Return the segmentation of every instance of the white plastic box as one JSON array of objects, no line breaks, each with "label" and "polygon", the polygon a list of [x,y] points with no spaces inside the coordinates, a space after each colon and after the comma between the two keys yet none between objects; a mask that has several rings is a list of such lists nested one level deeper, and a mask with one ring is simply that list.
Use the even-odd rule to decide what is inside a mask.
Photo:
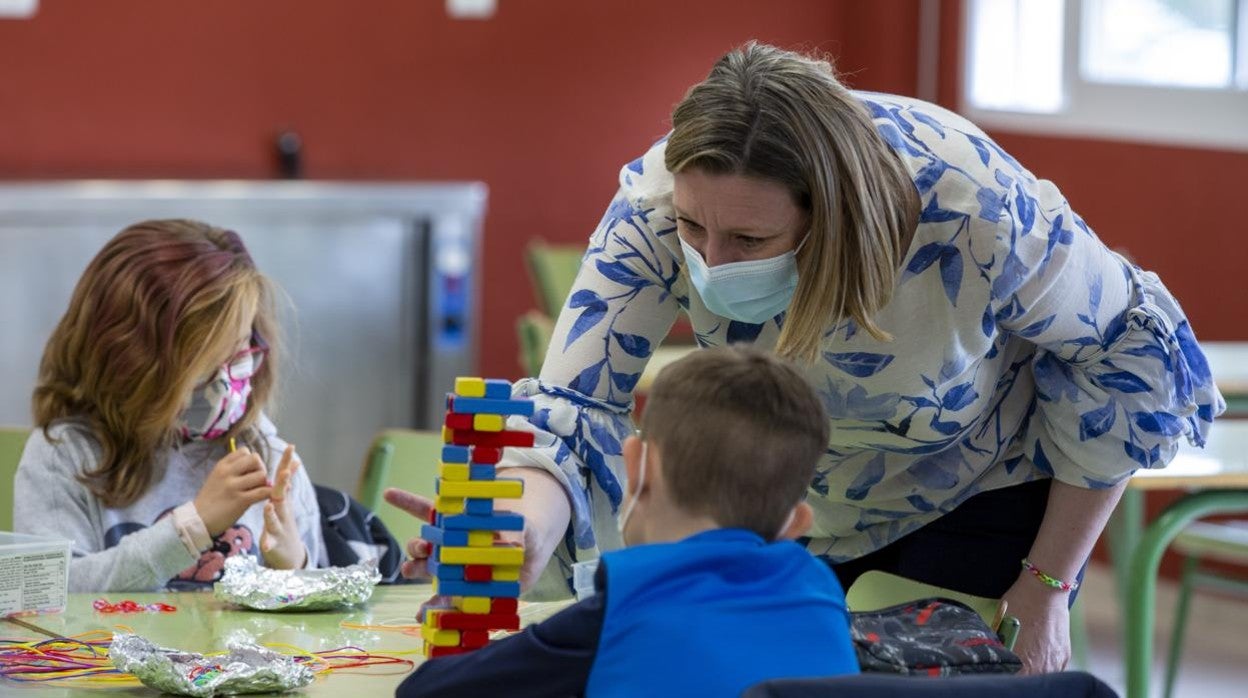
[{"label": "white plastic box", "polygon": [[0,531],[0,616],[33,613],[54,613],[63,611],[66,607],[71,541],[64,539]]}]

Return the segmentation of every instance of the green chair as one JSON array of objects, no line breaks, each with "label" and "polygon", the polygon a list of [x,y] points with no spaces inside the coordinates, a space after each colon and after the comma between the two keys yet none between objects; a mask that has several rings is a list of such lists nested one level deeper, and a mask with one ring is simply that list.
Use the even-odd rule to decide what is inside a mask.
[{"label": "green chair", "polygon": [[540,309],[547,317],[553,318],[558,316],[575,282],[585,251],[584,245],[551,245],[539,239],[529,243],[526,249],[526,258]]},{"label": "green chair", "polygon": [[554,329],[554,319],[558,316],[575,282],[584,254],[584,247],[580,245],[551,245],[539,239],[527,244],[525,256],[539,309],[527,312],[517,319],[517,331],[520,349],[520,363],[525,376],[538,376]]},{"label": "green chair", "polygon": [[517,319],[517,332],[519,340],[520,352],[519,360],[525,376],[535,377],[539,375],[554,328],[554,322],[540,311],[532,310],[527,312]]},{"label": "green chair", "polygon": [[20,459],[31,430],[27,427],[0,426],[0,530],[13,531],[14,479]]},{"label": "green chair", "polygon": [[1006,605],[1002,600],[980,597],[927,584],[882,571],[873,570],[861,574],[846,593],[846,605],[851,612],[867,612],[925,598],[946,598],[963,603],[978,613],[990,627],[997,630],[1007,647],[1012,647],[1017,631],[1017,620],[1006,615]]},{"label": "green chair", "polygon": [[1185,556],[1167,664],[1164,695],[1168,698],[1172,696],[1181,656],[1192,590],[1196,586],[1241,594],[1248,593],[1248,579],[1230,577],[1224,573],[1202,567],[1200,562],[1208,560],[1243,565],[1248,563],[1248,521],[1207,522],[1199,521],[1190,524],[1174,538],[1171,548]]},{"label": "green chair", "polygon": [[395,487],[432,498],[443,444],[441,434],[437,432],[393,429],[380,432],[372,443],[357,492],[356,498],[379,516],[401,545],[419,535],[421,526],[424,522],[384,501],[382,492],[389,487]]}]

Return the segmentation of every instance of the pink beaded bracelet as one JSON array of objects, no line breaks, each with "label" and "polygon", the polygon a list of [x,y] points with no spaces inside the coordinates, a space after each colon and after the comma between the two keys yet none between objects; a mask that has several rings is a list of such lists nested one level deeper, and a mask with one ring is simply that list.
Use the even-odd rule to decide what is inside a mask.
[{"label": "pink beaded bracelet", "polygon": [[1066,592],[1073,591],[1079,587],[1079,582],[1066,582],[1047,574],[1031,563],[1029,559],[1024,558],[1021,562],[1023,567],[1045,585]]}]

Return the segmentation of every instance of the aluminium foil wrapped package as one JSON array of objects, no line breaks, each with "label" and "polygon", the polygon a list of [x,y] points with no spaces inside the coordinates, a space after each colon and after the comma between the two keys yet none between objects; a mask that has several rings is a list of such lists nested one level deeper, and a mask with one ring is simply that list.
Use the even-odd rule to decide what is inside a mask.
[{"label": "aluminium foil wrapped package", "polygon": [[226,559],[224,576],[214,586],[214,594],[218,599],[254,610],[273,611],[313,611],[341,608],[361,603],[369,599],[381,577],[375,561],[371,560],[344,567],[316,569],[279,570],[262,567],[254,556],[238,555]]},{"label": "aluminium foil wrapped package", "polygon": [[109,656],[115,667],[121,671],[135,675],[145,686],[172,694],[201,697],[254,693],[282,692],[294,690],[313,682],[314,674],[310,666],[297,662],[292,656],[284,655],[251,642],[230,643],[227,654],[206,655],[157,646],[139,635],[120,633],[115,635],[109,650]]}]

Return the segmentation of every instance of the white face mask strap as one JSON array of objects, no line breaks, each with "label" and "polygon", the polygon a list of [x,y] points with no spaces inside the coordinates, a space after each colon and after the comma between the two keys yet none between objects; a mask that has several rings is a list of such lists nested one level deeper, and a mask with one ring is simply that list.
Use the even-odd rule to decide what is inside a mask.
[{"label": "white face mask strap", "polygon": [[638,500],[641,489],[644,485],[647,460],[647,449],[648,443],[642,440],[640,462],[636,486],[633,490],[633,495],[625,504],[623,509],[620,513],[618,521],[618,528],[622,537],[628,520],[632,513]]},{"label": "white face mask strap", "polygon": [[790,511],[785,521],[778,530],[775,536],[775,539],[779,540],[794,521],[796,517],[797,507],[793,507]]},{"label": "white face mask strap", "polygon": [[812,234],[812,231],[808,230],[806,234],[793,251],[794,255],[798,254],[809,240]]}]

